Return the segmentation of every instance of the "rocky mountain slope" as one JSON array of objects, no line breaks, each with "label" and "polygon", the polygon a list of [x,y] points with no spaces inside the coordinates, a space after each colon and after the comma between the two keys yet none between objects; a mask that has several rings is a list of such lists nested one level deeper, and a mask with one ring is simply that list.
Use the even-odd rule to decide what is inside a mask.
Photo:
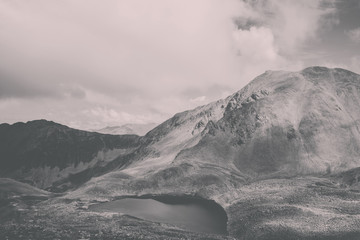
[{"label": "rocky mountain slope", "polygon": [[251,177],[261,175],[301,175],[317,173],[338,173],[359,166],[360,140],[359,124],[360,116],[360,80],[359,76],[348,71],[340,69],[330,69],[318,67],[312,67],[296,73],[282,72],[267,72],[256,79],[241,91],[233,95],[227,106],[223,117],[219,121],[207,126],[207,133],[196,146],[181,152],[174,161],[181,161],[195,159],[220,165],[234,164],[239,171]]}]

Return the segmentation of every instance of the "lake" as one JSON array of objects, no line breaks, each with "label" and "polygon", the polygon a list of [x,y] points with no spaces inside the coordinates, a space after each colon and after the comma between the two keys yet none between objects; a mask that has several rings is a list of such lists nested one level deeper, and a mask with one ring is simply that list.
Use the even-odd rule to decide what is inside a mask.
[{"label": "lake", "polygon": [[95,204],[90,206],[88,210],[100,212],[115,212],[129,215],[154,222],[168,223],[187,230],[198,232],[221,234],[226,234],[227,217],[225,212],[221,207],[213,201],[190,197],[176,196],[165,196],[143,197],[138,198],[128,197],[104,203]]}]

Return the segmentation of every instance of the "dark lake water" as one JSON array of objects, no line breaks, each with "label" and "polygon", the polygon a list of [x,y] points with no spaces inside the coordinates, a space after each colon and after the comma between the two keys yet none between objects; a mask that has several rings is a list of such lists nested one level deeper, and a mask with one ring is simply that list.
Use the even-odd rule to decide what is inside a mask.
[{"label": "dark lake water", "polygon": [[89,207],[90,210],[100,212],[117,212],[126,214],[146,220],[172,224],[181,228],[192,231],[201,232],[221,234],[226,234],[227,217],[225,212],[219,205],[212,201],[199,199],[179,197],[160,197],[156,200],[152,198],[125,198],[104,203],[94,204]]}]

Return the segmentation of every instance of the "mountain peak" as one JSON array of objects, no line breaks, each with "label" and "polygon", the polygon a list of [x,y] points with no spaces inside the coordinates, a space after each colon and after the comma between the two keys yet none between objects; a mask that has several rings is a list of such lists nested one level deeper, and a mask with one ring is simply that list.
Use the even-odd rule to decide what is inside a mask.
[{"label": "mountain peak", "polygon": [[330,68],[322,66],[313,66],[305,68],[300,72],[311,72],[309,71],[314,72],[327,72],[331,70]]},{"label": "mountain peak", "polygon": [[195,147],[185,150],[178,155],[177,159],[202,159],[216,164],[233,162],[241,172],[252,175],[263,174],[301,174],[335,172],[343,171],[358,165],[359,154],[356,149],[360,148],[359,128],[360,111],[358,107],[360,102],[360,76],[347,70],[314,66],[298,72],[272,71],[262,74],[242,89],[231,96],[223,116],[219,121],[213,123],[212,131],[205,135]]},{"label": "mountain peak", "polygon": [[26,122],[26,126],[27,125],[34,127],[55,127],[68,128],[67,126],[57,123],[56,122],[43,119],[39,119],[41,120],[34,120]]}]

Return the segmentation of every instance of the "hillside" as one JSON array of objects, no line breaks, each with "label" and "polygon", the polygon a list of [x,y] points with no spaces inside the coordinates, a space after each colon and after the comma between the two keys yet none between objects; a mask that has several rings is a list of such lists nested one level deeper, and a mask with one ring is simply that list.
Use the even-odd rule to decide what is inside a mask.
[{"label": "hillside", "polygon": [[[104,167],[111,161],[118,159],[119,165],[123,164],[121,160],[122,156],[129,154],[137,148],[139,144],[139,137],[134,135],[115,136],[96,133],[87,132],[69,128],[69,127],[45,120],[38,120],[25,123],[5,124],[0,124],[0,177],[8,177],[27,182],[36,187],[45,188],[51,187],[53,183],[63,180],[75,174],[91,169],[93,175],[97,174],[97,170]],[[91,176],[78,180],[81,182],[88,180]]]}]

